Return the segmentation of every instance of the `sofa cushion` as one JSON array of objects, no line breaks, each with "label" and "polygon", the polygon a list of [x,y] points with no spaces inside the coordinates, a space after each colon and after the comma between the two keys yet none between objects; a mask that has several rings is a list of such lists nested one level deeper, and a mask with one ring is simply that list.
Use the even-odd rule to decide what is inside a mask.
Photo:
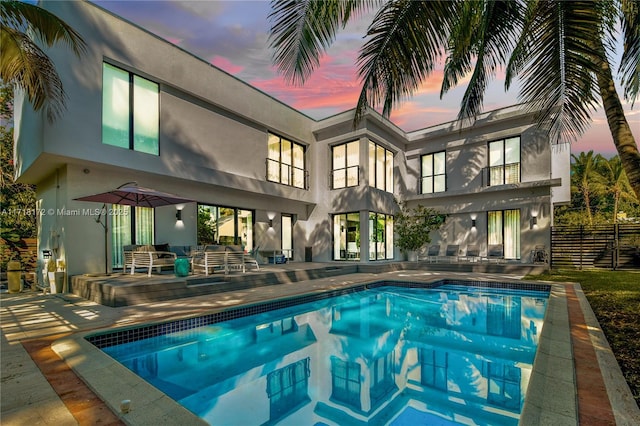
[{"label": "sofa cushion", "polygon": [[[162,252],[168,252],[170,251],[168,242],[164,244],[160,244],[154,245],[154,247],[155,251]],[[160,258],[173,258],[173,256],[167,253],[161,253],[157,256]]]}]

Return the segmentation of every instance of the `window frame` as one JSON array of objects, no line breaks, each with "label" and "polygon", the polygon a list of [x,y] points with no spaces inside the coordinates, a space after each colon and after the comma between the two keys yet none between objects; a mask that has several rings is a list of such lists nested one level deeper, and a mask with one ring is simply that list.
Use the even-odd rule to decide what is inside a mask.
[{"label": "window frame", "polygon": [[[331,168],[330,189],[340,189],[359,186],[360,184],[360,140],[356,140],[335,145],[331,147]],[[357,148],[356,164],[349,164],[348,145],[355,144]],[[344,149],[344,167],[336,168],[336,153],[337,149]],[[344,171],[344,186],[336,186],[336,179],[335,174],[340,171]],[[354,168],[356,169],[356,183],[349,185],[349,170]]]},{"label": "window frame", "polygon": [[[102,61],[102,85],[101,140],[102,144],[126,149],[151,155],[160,156],[160,84],[141,75],[110,63],[106,61]],[[128,114],[127,134],[128,146],[126,147],[119,144],[108,142],[105,136],[105,115],[107,111],[105,108],[106,101],[105,96],[105,80],[106,74],[104,69],[111,68],[127,76],[128,91],[127,92]],[[153,152],[141,149],[136,143],[136,137],[139,133],[136,130],[137,125],[136,123],[142,114],[148,114],[147,108],[142,110],[137,116],[135,111],[141,108],[136,106],[136,88],[144,89],[140,85],[135,83],[138,80],[143,83],[149,83],[155,86],[156,104],[156,115],[153,120],[157,123],[157,133],[155,136],[155,146]]]},{"label": "window frame", "polygon": [[[522,142],[521,135],[517,135],[489,141],[487,147],[487,186],[495,186],[520,183],[522,180],[521,170],[522,158]],[[508,140],[512,140],[517,138],[518,142],[518,162],[506,163],[507,159],[506,144]],[[492,165],[491,151],[491,145],[496,144],[501,142],[502,144],[500,151],[502,159],[501,163],[499,164]],[[518,165],[513,171],[517,171],[517,180],[508,179],[508,177],[510,168],[507,166],[513,166]],[[501,169],[502,173],[498,173],[495,175],[501,175],[499,183],[493,183],[492,180],[493,170],[500,171],[496,169]]]},{"label": "window frame", "polygon": [[[447,173],[446,150],[434,152],[421,155],[420,160],[421,174],[420,187],[419,194],[432,194],[439,193],[447,191]],[[443,154],[444,173],[435,174],[435,156],[440,154]],[[442,190],[438,191],[435,190],[435,185],[436,177],[440,176],[444,176],[444,185]],[[425,175],[425,170],[424,166],[425,158],[431,156],[431,175]],[[425,179],[431,177],[431,191],[426,193],[425,189]]]},{"label": "window frame", "polygon": [[[369,186],[386,192],[393,193],[394,191],[394,171],[395,153],[384,146],[369,139],[368,149],[369,165]],[[382,151],[383,159],[378,161],[378,154]],[[378,170],[378,164],[382,163],[382,170]],[[382,184],[378,183],[379,177],[383,180]],[[391,160],[391,164],[389,165],[389,159]]]},{"label": "window frame", "polygon": [[[307,164],[307,146],[271,132],[267,132],[266,180],[269,182],[277,183],[295,188],[309,190]],[[270,149],[272,136],[278,139],[278,158],[271,158],[272,151]],[[302,168],[295,165],[296,159],[296,148],[302,149]],[[301,171],[302,175],[302,182],[301,186],[295,184],[296,180],[296,171]],[[277,165],[278,174],[278,179],[271,179],[271,172],[276,169],[271,167]],[[283,149],[283,142],[287,142],[290,146],[288,154]],[[290,164],[285,162],[286,154],[290,160]],[[289,173],[283,173],[284,168],[290,169]]]}]

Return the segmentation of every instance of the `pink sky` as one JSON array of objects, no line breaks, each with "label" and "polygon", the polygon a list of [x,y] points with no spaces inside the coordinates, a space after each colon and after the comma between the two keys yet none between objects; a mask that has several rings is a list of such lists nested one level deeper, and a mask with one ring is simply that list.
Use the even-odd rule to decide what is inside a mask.
[{"label": "pink sky", "polygon": [[[295,87],[287,84],[277,73],[271,61],[271,53],[268,48],[269,3],[262,1],[210,1],[192,2],[172,1],[148,2],[122,1],[116,2],[98,0],[97,4],[151,31],[287,104],[316,119],[320,119],[355,107],[360,91],[360,84],[357,77],[356,59],[366,31],[366,20],[355,21],[340,33],[335,43],[321,60],[321,64],[303,87]],[[415,95],[397,106],[390,119],[406,132],[453,120],[457,115],[464,88],[459,85],[440,99],[439,94],[443,70],[437,68]],[[573,152],[593,150],[608,156],[615,155],[615,148],[601,107],[594,113],[592,127],[572,147]],[[502,74],[488,87],[483,109],[487,111],[517,103],[517,88],[504,92]],[[640,104],[633,108],[623,100],[625,111],[636,140],[640,140]]]}]

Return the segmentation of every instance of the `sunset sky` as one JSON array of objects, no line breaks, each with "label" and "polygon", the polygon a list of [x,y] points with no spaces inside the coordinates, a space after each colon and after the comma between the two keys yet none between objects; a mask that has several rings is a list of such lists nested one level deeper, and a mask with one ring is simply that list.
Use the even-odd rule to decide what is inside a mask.
[{"label": "sunset sky", "polygon": [[[303,87],[290,86],[280,77],[272,64],[268,40],[270,6],[268,1],[229,0],[224,1],[99,1],[94,3],[140,26],[203,59],[317,120],[355,107],[360,90],[355,62],[370,20],[363,18],[355,21],[339,34],[333,46],[321,60],[321,65]],[[391,120],[406,132],[453,120],[457,114],[464,87],[460,85],[440,99],[439,94],[443,67],[439,67],[416,95],[399,105],[391,116]],[[572,153],[593,150],[608,157],[615,154],[615,149],[601,108],[593,116],[593,122],[589,131],[572,146]],[[487,111],[517,103],[517,86],[504,93],[504,74],[500,74],[488,89],[483,108]],[[633,107],[625,103],[626,115],[636,139],[640,141],[640,101]]]}]

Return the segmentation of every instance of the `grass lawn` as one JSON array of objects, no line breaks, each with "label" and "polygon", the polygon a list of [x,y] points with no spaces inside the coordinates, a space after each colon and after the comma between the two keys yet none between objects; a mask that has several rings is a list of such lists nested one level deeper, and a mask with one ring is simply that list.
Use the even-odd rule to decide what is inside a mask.
[{"label": "grass lawn", "polygon": [[637,402],[640,407],[640,271],[619,271],[597,270],[580,271],[574,270],[562,270],[538,275],[531,275],[524,278],[530,280],[561,281],[579,282],[599,322]]}]

